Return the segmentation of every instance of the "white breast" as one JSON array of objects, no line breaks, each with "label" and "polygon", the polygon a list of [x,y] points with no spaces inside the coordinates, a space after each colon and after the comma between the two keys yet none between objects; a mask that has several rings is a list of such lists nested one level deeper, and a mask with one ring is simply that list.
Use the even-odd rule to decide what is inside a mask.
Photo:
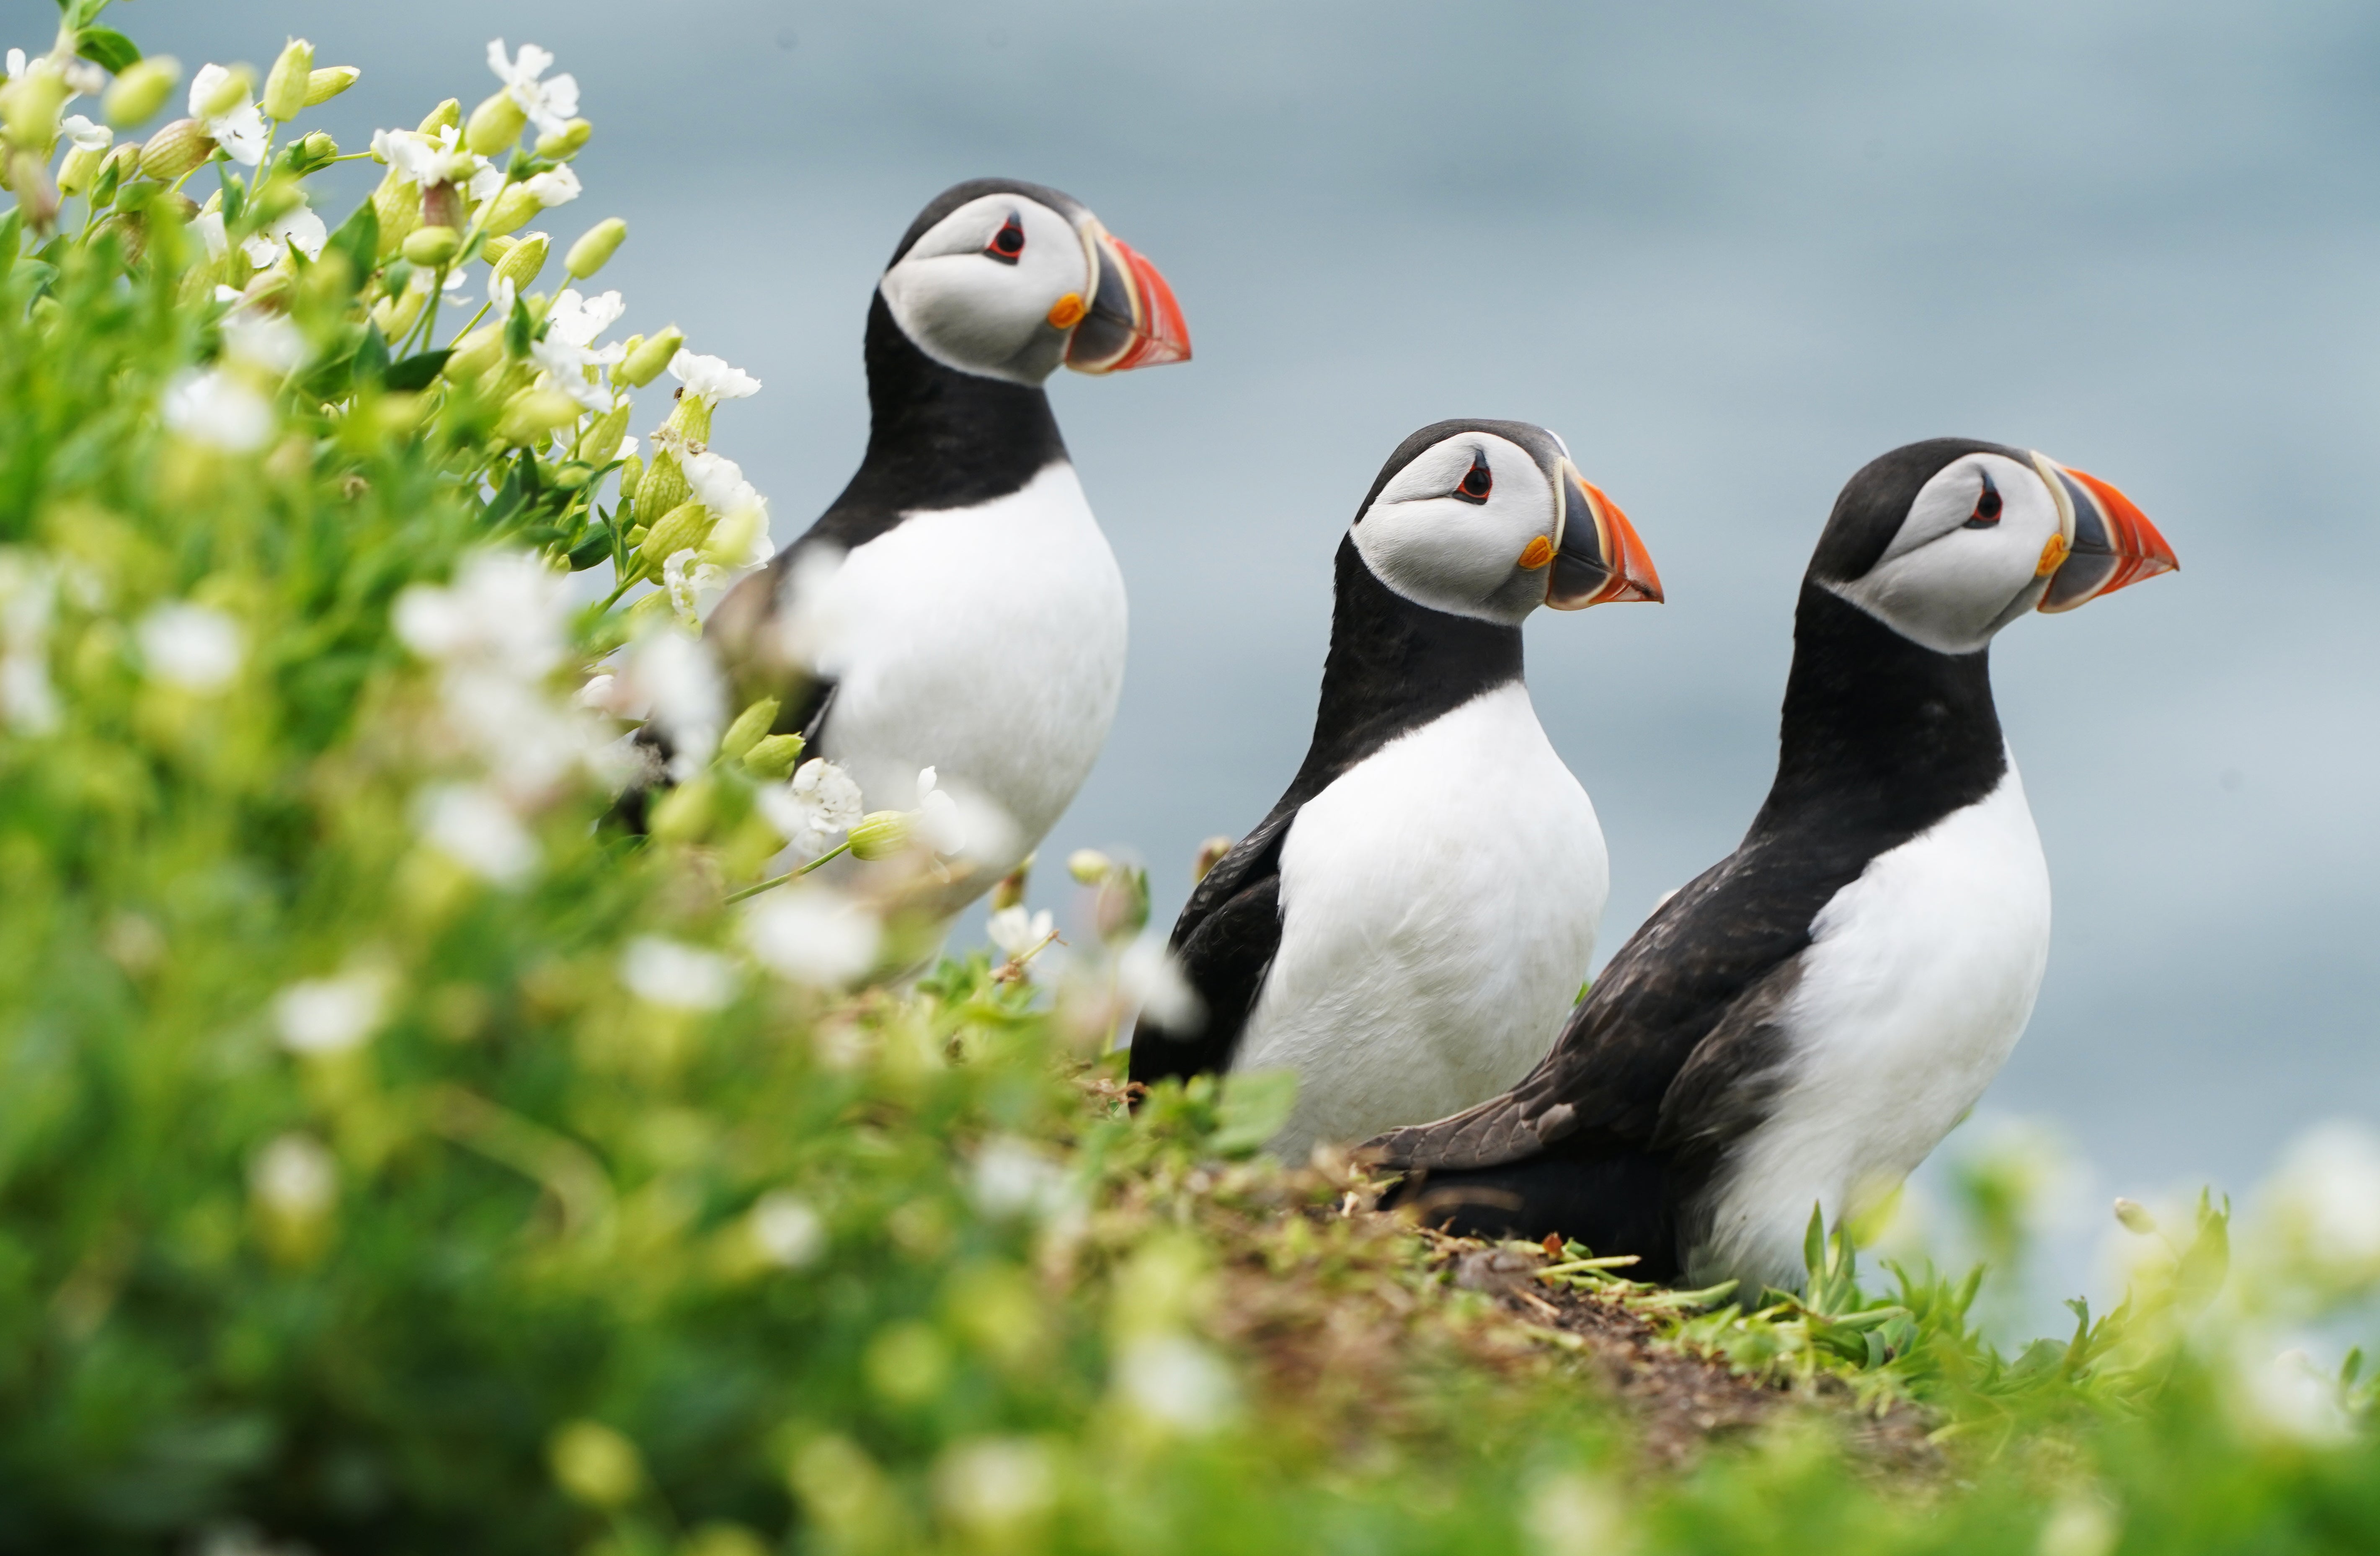
[{"label": "white breast", "polygon": [[1785,1089],[1772,1116],[1741,1144],[1710,1195],[1715,1216],[1710,1242],[1688,1254],[1688,1281],[1696,1284],[1730,1276],[1796,1289],[1803,1277],[1802,1243],[1814,1203],[1824,1207],[1829,1226],[1890,1193],[1973,1106],[2003,1064],[2029,1018],[2046,966],[2051,921],[2047,867],[2013,761],[1994,793],[1876,858],[1819,912],[1798,984],[1780,1016],[1789,1043]]},{"label": "white breast", "polygon": [[1523,685],[1495,689],[1382,748],[1301,808],[1281,850],[1281,942],[1243,1039],[1234,1068],[1293,1067],[1301,1076],[1295,1114],[1272,1146],[1286,1161],[1302,1161],[1316,1140],[1359,1141],[1391,1126],[1427,1122],[1491,1097],[1519,1079],[1548,1048],[1587,971],[1609,883],[1605,844],[1589,798],[1548,743]]},{"label": "white breast", "polygon": [[978,893],[1040,841],[1074,797],[1104,745],[1119,699],[1126,650],[1126,604],[1122,577],[1071,467],[1061,461],[1014,494],[971,508],[913,513],[892,530],[852,550],[830,586],[835,628],[819,656],[820,668],[838,683],[824,731],[825,748],[860,783],[868,808],[910,807],[919,769],[931,764],[944,786],[972,792],[997,804],[1014,826],[1014,846],[1002,858],[981,861],[953,909]]}]

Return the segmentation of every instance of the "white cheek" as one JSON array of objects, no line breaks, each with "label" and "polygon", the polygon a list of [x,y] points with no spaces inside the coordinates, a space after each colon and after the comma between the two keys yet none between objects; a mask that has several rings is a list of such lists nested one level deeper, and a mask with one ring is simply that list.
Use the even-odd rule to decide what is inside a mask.
[{"label": "white cheek", "polygon": [[905,261],[885,275],[880,288],[901,329],[931,358],[961,371],[1038,382],[1041,374],[1019,360],[1048,333],[1047,310],[1081,274],[1082,262],[1061,252],[1035,256],[1011,268],[975,252]]},{"label": "white cheek", "polygon": [[1353,531],[1358,550],[1374,574],[1407,598],[1439,610],[1500,621],[1512,615],[1494,600],[1512,578],[1519,556],[1532,536],[1541,531],[1511,505],[1475,507],[1448,497],[1433,500],[1376,506]]},{"label": "white cheek", "polygon": [[1854,583],[1835,587],[1837,592],[1920,644],[1944,653],[1965,654],[1985,647],[2010,604],[2033,581],[2040,548],[2029,545],[2025,535],[2001,529],[1955,530],[1913,552],[1883,563]]}]

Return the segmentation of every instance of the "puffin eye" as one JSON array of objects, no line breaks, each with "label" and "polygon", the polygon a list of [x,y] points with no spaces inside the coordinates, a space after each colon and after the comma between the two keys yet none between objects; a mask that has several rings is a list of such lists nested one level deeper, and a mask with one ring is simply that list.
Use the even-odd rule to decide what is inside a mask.
[{"label": "puffin eye", "polygon": [[1002,227],[993,237],[984,251],[988,257],[1007,264],[1015,264],[1025,247],[1026,235],[1017,216],[1012,213]]},{"label": "puffin eye", "polygon": [[1999,520],[2003,505],[2002,499],[1987,472],[1978,472],[1982,475],[1983,489],[1973,513],[1961,527],[1968,529],[1986,529],[1995,526]]},{"label": "puffin eye", "polygon": [[1459,499],[1476,504],[1484,504],[1492,488],[1492,474],[1483,454],[1475,452],[1474,461],[1452,494]]}]

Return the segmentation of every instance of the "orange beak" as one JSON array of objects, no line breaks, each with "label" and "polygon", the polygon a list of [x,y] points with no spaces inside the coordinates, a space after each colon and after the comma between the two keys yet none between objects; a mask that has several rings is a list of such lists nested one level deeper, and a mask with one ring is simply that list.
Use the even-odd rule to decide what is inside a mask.
[{"label": "orange beak", "polygon": [[1191,357],[1190,338],[1182,311],[1168,283],[1151,262],[1108,232],[1093,218],[1085,218],[1084,237],[1091,272],[1091,296],[1068,345],[1065,364],[1078,371],[1098,374],[1186,360]]},{"label": "orange beak", "polygon": [[1663,590],[1647,548],[1621,508],[1563,459],[1558,478],[1563,498],[1547,596],[1548,606],[1560,610],[1578,610],[1604,602],[1664,600]]},{"label": "orange beak", "polygon": [[2065,548],[2062,558],[2056,555],[2057,541],[2043,558],[2050,581],[2037,609],[2053,614],[2070,610],[2136,582],[2179,569],[2178,558],[2168,541],[2140,509],[2113,484],[2036,454],[2034,457],[2058,504]]}]

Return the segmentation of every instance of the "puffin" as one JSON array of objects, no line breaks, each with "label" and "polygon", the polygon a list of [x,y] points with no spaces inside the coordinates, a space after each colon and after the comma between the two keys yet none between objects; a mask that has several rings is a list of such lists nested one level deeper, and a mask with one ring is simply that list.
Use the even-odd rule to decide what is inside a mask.
[{"label": "puffin", "polygon": [[1388,457],[1337,548],[1332,624],[1310,748],[1278,803],[1198,881],[1168,942],[1198,1007],[1196,1020],[1143,1014],[1130,1040],[1129,1078],[1144,1085],[1210,1072],[1288,1068],[1299,1077],[1293,1112],[1269,1145],[1282,1160],[1302,1163],[1318,1142],[1357,1142],[1385,1128],[1439,1116],[1499,1092],[1544,1053],[1588,970],[1609,879],[1606,845],[1592,802],[1541,729],[1524,679],[1522,624],[1540,604],[1571,611],[1609,602],[1662,600],[1660,581],[1643,542],[1620,507],[1581,476],[1558,436],[1528,422],[1475,419],[1439,421],[1410,435]]},{"label": "puffin", "polygon": [[1070,195],[1031,182],[978,178],[943,190],[910,224],[874,290],[864,334],[871,426],[858,471],[808,530],[722,599],[704,627],[741,707],[769,696],[781,701],[773,731],[803,735],[806,753],[835,761],[859,784],[868,808],[909,808],[926,787],[989,804],[998,821],[969,836],[967,856],[919,905],[953,915],[1026,857],[1072,800],[1104,744],[1119,700],[1126,650],[1126,596],[1122,576],[1070,460],[1043,384],[1061,366],[1095,376],[1188,359],[1192,348],[1181,309],[1162,274]]},{"label": "puffin", "polygon": [[2136,505],[2110,483],[2030,450],[1945,437],[1897,448],[1862,468],[1840,492],[1800,587],[1774,782],[1737,849],[1663,901],[1613,957],[1563,1024],[1549,1053],[1512,1088],[1446,1118],[1382,1133],[1363,1154],[1400,1177],[1385,1199],[1475,1236],[1572,1237],[1604,1254],[1636,1254],[1639,1278],[1799,1290],[1813,1209],[1833,1225],[1888,1197],[1979,1100],[2027,1024],[2047,960],[2052,897],[2043,850],[1994,707],[1987,652],[1996,634],[2029,612],[2061,613],[2178,566],[2173,550]]}]

